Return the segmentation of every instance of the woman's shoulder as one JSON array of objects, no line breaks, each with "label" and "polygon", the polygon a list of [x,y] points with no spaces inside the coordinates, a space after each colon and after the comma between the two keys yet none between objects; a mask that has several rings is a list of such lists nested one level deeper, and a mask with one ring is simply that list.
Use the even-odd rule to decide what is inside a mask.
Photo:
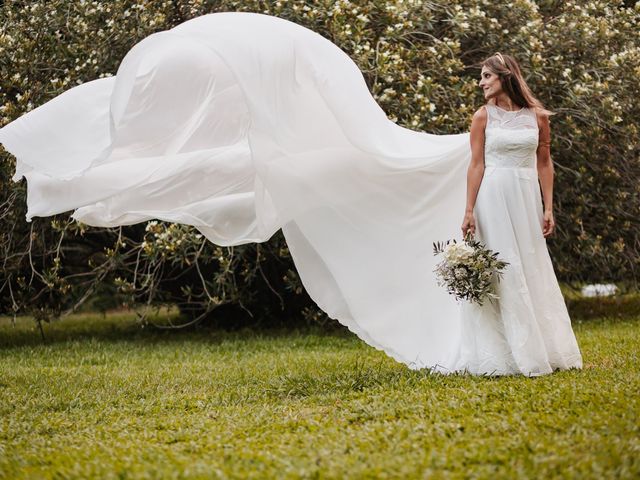
[{"label": "woman's shoulder", "polygon": [[474,112],[473,116],[473,120],[486,120],[486,119],[488,115],[487,108],[487,104],[481,106]]},{"label": "woman's shoulder", "polygon": [[484,130],[487,125],[488,121],[488,114],[486,109],[484,107],[486,106],[483,105],[475,111],[472,117],[471,122],[471,131],[477,131]]},{"label": "woman's shoulder", "polygon": [[539,127],[543,127],[549,125],[549,123],[551,112],[541,107],[531,107],[529,109],[536,119],[537,123]]}]

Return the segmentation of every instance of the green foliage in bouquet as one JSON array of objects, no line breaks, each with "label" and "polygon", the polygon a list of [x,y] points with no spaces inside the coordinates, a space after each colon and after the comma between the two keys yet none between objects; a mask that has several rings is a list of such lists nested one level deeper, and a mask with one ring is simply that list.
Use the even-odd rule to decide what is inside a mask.
[{"label": "green foliage in bouquet", "polygon": [[495,252],[489,249],[483,244],[467,234],[460,244],[455,239],[444,242],[433,242],[433,249],[434,255],[443,255],[443,260],[437,264],[435,270],[438,285],[446,287],[449,294],[453,295],[458,300],[463,300],[483,305],[485,299],[493,300],[499,298],[495,291],[496,284],[502,277],[503,271],[509,263],[498,258],[499,252]]}]

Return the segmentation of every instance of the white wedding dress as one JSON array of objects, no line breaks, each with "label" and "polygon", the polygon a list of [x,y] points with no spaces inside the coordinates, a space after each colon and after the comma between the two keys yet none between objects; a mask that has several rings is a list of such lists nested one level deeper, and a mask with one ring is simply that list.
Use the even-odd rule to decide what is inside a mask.
[{"label": "white wedding dress", "polygon": [[435,135],[410,130],[392,123],[372,97],[358,67],[342,50],[319,34],[284,19],[256,13],[224,12],[202,16],[140,41],[124,58],[115,77],[103,78],[75,87],[0,129],[0,143],[17,158],[14,180],[27,179],[27,219],[74,210],[73,218],[93,226],[117,226],[158,219],[192,225],[216,244],[226,246],[266,241],[281,228],[304,286],[317,305],[369,344],[414,369],[426,368],[439,372],[469,371],[473,373],[547,373],[553,368],[580,367],[580,356],[539,226],[539,194],[534,171],[508,162],[533,162],[534,133],[512,130],[506,136],[489,127],[488,158],[496,163],[495,171],[488,169],[476,206],[479,234],[511,260],[513,270],[502,285],[499,310],[464,309],[436,284],[432,242],[459,236],[466,191],[466,171],[470,157],[469,134]]},{"label": "white wedding dress", "polygon": [[487,113],[487,124],[485,130],[485,169],[474,209],[477,226],[475,237],[509,263],[500,282],[496,284],[497,301],[484,302],[482,306],[472,303],[464,303],[462,309],[462,335],[458,358],[452,370],[465,370],[474,374],[500,375],[520,373],[530,376],[535,376],[550,373],[555,369],[582,368],[582,358],[571,326],[571,322],[552,266],[543,232],[543,207],[536,166],[539,129],[535,112],[527,107],[511,112],[489,104],[484,107]]}]

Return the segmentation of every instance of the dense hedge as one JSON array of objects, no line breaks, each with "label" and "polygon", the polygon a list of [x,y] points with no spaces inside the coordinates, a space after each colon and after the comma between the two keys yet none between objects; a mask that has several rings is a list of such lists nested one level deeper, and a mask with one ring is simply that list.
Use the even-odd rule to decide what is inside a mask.
[{"label": "dense hedge", "polygon": [[[472,114],[484,101],[478,86],[480,60],[496,51],[510,53],[520,60],[532,90],[557,115],[552,118],[552,154],[556,167],[555,202],[558,231],[548,242],[559,279],[567,281],[638,281],[639,260],[639,143],[640,3],[617,1],[532,1],[492,2],[487,0],[417,1],[145,1],[116,0],[108,2],[41,0],[26,2],[10,1],[0,4],[0,123],[5,124],[76,84],[115,73],[121,59],[134,44],[146,36],[202,14],[217,11],[253,11],[280,16],[316,30],[344,49],[362,69],[372,93],[392,120],[413,129],[437,133],[467,132]],[[90,229],[69,221],[67,214],[25,222],[25,184],[12,184],[13,159],[4,151],[0,165],[0,249],[4,265],[0,280],[0,305],[3,312],[25,312],[43,319],[98,295],[106,306],[116,303],[180,303],[183,310],[204,311],[237,304],[263,323],[294,316],[303,308],[307,318],[320,318],[301,286],[281,234],[264,244],[222,249],[203,240],[192,228],[155,222],[122,229]]]}]

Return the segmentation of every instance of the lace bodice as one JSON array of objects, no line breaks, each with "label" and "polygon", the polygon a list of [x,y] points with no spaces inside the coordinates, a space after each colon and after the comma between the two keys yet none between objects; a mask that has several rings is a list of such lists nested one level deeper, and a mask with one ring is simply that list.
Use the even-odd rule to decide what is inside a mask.
[{"label": "lace bodice", "polygon": [[538,145],[539,131],[535,111],[528,108],[523,108],[517,111],[509,111],[493,105],[485,105],[488,116],[485,131],[485,167],[521,167],[534,168],[536,164],[536,152]]}]

